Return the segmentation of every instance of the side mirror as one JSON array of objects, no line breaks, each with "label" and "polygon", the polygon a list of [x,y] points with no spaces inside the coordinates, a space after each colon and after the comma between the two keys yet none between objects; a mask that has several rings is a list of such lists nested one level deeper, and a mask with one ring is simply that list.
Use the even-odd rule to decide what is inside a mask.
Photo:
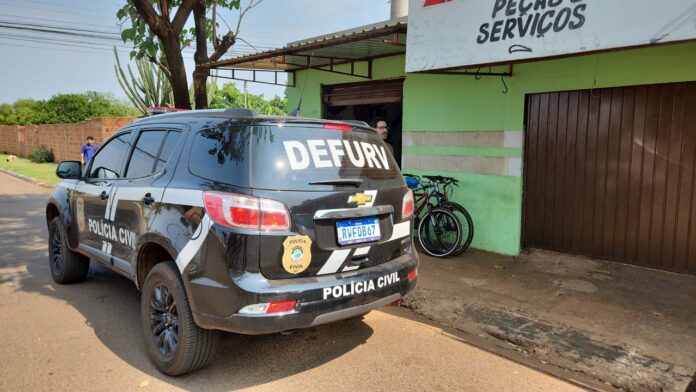
[{"label": "side mirror", "polygon": [[64,161],[59,163],[56,169],[56,174],[58,178],[65,179],[81,179],[82,173],[82,166],[81,162],[77,161]]}]

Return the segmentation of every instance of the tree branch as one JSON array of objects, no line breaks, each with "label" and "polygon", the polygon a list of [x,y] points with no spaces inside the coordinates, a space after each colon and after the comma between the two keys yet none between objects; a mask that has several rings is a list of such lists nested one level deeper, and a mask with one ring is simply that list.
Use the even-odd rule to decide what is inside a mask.
[{"label": "tree branch", "polygon": [[178,37],[182,30],[192,11],[196,6],[199,2],[199,0],[184,0],[178,8],[171,25],[172,32]]},{"label": "tree branch", "polygon": [[222,39],[219,43],[214,53],[209,57],[209,61],[216,61],[220,59],[227,51],[231,47],[235,44],[236,38],[234,34],[230,31],[222,37]]},{"label": "tree branch", "polygon": [[242,10],[241,10],[234,35],[237,36],[239,35],[241,25],[243,18],[247,12],[258,5],[263,1],[261,0],[250,0],[249,4]]},{"label": "tree branch", "polygon": [[217,49],[218,47],[219,42],[217,36],[217,27],[216,29],[217,17],[216,8],[217,4],[217,0],[213,0],[212,5],[212,19],[211,23],[212,35],[211,33],[212,39],[212,44],[214,49]]},{"label": "tree branch", "polygon": [[159,6],[162,18],[166,20],[168,22],[170,21],[170,17],[168,0],[159,0]]},{"label": "tree branch", "polygon": [[131,0],[133,5],[136,9],[140,15],[150,28],[158,37],[162,37],[166,34],[166,30],[165,25],[168,22],[164,22],[162,17],[158,15],[152,5],[151,1],[147,0]]}]

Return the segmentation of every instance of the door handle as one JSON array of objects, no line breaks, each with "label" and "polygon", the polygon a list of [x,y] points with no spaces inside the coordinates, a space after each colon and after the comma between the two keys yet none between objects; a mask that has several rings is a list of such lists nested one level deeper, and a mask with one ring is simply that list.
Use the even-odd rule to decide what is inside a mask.
[{"label": "door handle", "polygon": [[106,191],[102,191],[100,195],[101,200],[106,200],[109,196],[107,192]]},{"label": "door handle", "polygon": [[152,197],[151,193],[146,193],[142,200],[145,205],[149,205],[154,203],[155,201],[156,200]]}]

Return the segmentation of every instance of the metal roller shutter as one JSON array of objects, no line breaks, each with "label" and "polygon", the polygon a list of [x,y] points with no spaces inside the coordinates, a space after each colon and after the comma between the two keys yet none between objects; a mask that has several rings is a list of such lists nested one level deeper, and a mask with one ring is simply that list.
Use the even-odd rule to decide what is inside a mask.
[{"label": "metal roller shutter", "polygon": [[324,104],[328,106],[341,106],[388,103],[399,102],[403,101],[403,79],[385,80],[381,81],[353,83],[323,86],[322,93]]},{"label": "metal roller shutter", "polygon": [[696,83],[691,82],[528,95],[527,101],[527,119],[525,148],[523,245],[618,261],[660,269],[696,274],[696,113]]}]

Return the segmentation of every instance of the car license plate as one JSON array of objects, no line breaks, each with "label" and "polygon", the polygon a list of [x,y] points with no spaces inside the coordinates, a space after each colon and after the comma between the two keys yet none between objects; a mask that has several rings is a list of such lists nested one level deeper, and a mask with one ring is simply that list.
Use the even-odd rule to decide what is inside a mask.
[{"label": "car license plate", "polygon": [[361,243],[378,241],[381,237],[378,217],[365,219],[342,221],[336,223],[337,231],[337,237],[339,245],[343,246]]}]

